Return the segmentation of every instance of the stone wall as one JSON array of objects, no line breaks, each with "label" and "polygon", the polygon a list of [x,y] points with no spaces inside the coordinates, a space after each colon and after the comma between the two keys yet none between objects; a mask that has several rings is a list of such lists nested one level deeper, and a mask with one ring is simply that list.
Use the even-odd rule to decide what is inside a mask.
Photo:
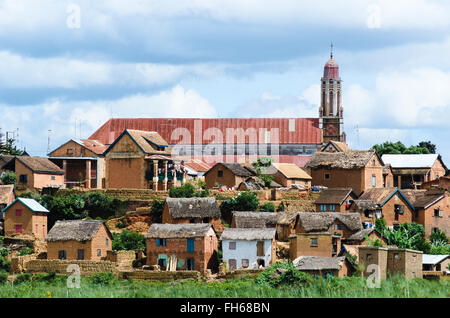
[{"label": "stone wall", "polygon": [[10,272],[13,273],[21,273],[25,271],[26,271],[28,262],[37,258],[37,254],[32,254],[30,255],[11,257],[11,265]]},{"label": "stone wall", "polygon": [[197,281],[200,281],[202,277],[201,273],[197,271],[161,271],[139,270],[133,271],[120,271],[118,275],[119,279],[145,280],[148,281],[171,281],[187,279],[193,279]]},{"label": "stone wall", "polygon": [[67,267],[72,264],[76,264],[80,266],[81,275],[89,275],[94,273],[105,272],[114,272],[116,264],[112,262],[104,261],[79,261],[57,260],[31,260],[25,264],[26,272],[30,272],[47,273],[51,271],[54,271],[59,274],[69,274],[72,272],[67,272]]},{"label": "stone wall", "polygon": [[107,251],[107,261],[113,262],[117,264],[118,267],[127,268],[127,267],[132,268],[132,263],[136,258],[136,251],[132,250],[128,251],[127,250],[123,250],[121,251]]},{"label": "stone wall", "polygon": [[220,278],[229,279],[239,279],[248,276],[252,277],[256,277],[266,269],[240,269],[238,270],[232,271],[220,276]]}]

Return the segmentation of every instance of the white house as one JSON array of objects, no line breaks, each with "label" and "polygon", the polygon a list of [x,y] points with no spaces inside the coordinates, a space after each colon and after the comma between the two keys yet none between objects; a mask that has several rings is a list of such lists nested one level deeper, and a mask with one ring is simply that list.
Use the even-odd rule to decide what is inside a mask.
[{"label": "white house", "polygon": [[229,270],[234,270],[244,268],[248,268],[252,269],[269,266],[274,261],[276,256],[275,238],[276,228],[225,228],[221,236],[223,256],[223,261],[228,263]]}]

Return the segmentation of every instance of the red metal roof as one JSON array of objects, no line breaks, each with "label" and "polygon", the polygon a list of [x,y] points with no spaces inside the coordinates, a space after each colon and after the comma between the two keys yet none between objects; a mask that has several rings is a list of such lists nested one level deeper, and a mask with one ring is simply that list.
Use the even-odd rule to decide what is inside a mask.
[{"label": "red metal roof", "polygon": [[[289,131],[291,118],[217,118],[211,119],[189,118],[115,118],[109,120],[88,138],[97,140],[104,144],[109,145],[122,133],[124,129],[130,129],[150,131],[157,131],[170,145],[179,144],[196,144],[225,143],[227,135],[232,135],[226,130],[230,128],[237,132],[237,138],[235,135],[233,143],[238,143],[238,137],[245,139],[245,143],[252,143],[248,135],[246,136],[244,131],[250,128],[255,132],[255,136],[259,138],[258,142],[265,142],[265,129],[271,130],[271,143],[288,144],[321,144],[321,132],[318,118],[292,118],[295,122],[293,131]],[[220,131],[223,135],[223,140],[213,140],[216,131]],[[236,129],[242,129],[240,132]]]},{"label": "red metal roof", "polygon": [[336,61],[331,58],[325,65],[324,70],[324,75],[323,77],[327,79],[338,79],[339,77],[339,67]]}]

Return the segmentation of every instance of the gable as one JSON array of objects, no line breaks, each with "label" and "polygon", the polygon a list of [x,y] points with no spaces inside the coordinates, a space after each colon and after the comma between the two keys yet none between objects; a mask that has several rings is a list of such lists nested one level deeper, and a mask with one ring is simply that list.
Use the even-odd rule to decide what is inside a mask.
[{"label": "gable", "polygon": [[407,206],[413,211],[416,209],[414,207],[410,202],[403,194],[400,190],[396,190],[398,191],[394,191],[388,198],[383,201],[380,205],[382,207],[389,202],[393,202],[391,201],[397,202],[401,202],[405,204]]},{"label": "gable", "polygon": [[365,166],[365,168],[380,168],[384,167],[384,164],[379,156],[375,153],[374,153],[368,161]]},{"label": "gable", "polygon": [[117,152],[121,153],[134,152],[143,153],[143,151],[137,144],[127,133],[123,133],[111,146],[106,152]]},{"label": "gable", "polygon": [[51,157],[94,157],[97,155],[94,153],[86,147],[77,142],[73,140],[69,140],[69,141],[59,147],[51,152],[49,155]]}]

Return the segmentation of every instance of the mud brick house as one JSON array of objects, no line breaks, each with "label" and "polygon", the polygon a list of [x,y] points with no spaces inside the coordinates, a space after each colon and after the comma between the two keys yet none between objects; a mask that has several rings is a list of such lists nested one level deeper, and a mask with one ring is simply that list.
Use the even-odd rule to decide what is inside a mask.
[{"label": "mud brick house", "polygon": [[300,185],[307,188],[311,187],[311,182],[312,178],[307,172],[295,164],[283,163],[274,163],[273,165],[277,170],[274,176],[274,181],[283,186],[290,188],[294,184]]},{"label": "mud brick house", "polygon": [[18,184],[24,185],[28,188],[41,189],[45,187],[64,187],[64,171],[61,169],[47,158],[24,156],[16,156],[8,162],[3,168],[4,169],[15,172],[18,179]]},{"label": "mud brick house", "polygon": [[361,219],[358,213],[322,212],[298,212],[295,227],[295,234],[289,237],[291,246],[290,251],[291,261],[300,256],[304,256],[325,255],[329,257],[336,256],[341,248],[342,241],[354,234],[362,229]]},{"label": "mud brick house", "polygon": [[331,152],[329,153],[344,152],[349,151],[351,150],[348,145],[343,142],[334,141],[330,140],[326,145],[322,147],[321,152]]},{"label": "mud brick house", "polygon": [[52,260],[58,259],[63,260],[93,260],[95,261],[106,260],[108,251],[112,251],[112,234],[102,221],[92,220],[68,220],[66,221],[57,221],[48,234],[46,239],[47,243],[47,259]]},{"label": "mud brick house", "polygon": [[47,235],[47,215],[49,211],[35,200],[26,198],[18,198],[1,211],[4,217],[4,231],[6,237],[32,237],[43,241]]},{"label": "mud brick house", "polygon": [[237,189],[240,184],[245,181],[248,177],[255,176],[253,170],[246,167],[238,163],[216,163],[212,168],[205,173],[204,178],[205,176],[206,187],[210,189],[218,186],[219,187],[225,186],[228,188]]},{"label": "mud brick house", "polygon": [[422,183],[421,188],[422,189],[427,189],[436,188],[445,189],[449,191],[450,191],[450,177],[448,176],[442,176],[437,179]]},{"label": "mud brick house", "polygon": [[226,228],[221,236],[223,255],[223,261],[227,263],[229,270],[233,271],[234,270],[244,268],[250,268],[254,269],[269,266],[276,260],[276,249],[275,238],[276,230],[273,228]]},{"label": "mud brick house", "polygon": [[[0,185],[0,211],[2,210],[11,204],[15,199],[14,185]],[[3,219],[3,216],[1,212],[0,215],[0,219]]]},{"label": "mud brick house", "polygon": [[413,222],[415,213],[415,208],[401,190],[397,188],[371,188],[373,189],[368,189],[351,205],[350,209],[351,211],[360,213],[364,228],[370,228],[375,226],[376,219],[381,218],[385,219],[387,227],[394,228],[403,223],[409,223]]},{"label": "mud brick house", "polygon": [[312,275],[316,278],[320,276],[324,278],[331,276],[338,277],[342,277],[349,276],[354,272],[352,265],[347,261],[345,256],[341,257],[328,257],[306,256],[301,256],[293,261],[294,266],[300,271],[305,272]]},{"label": "mud brick house", "polygon": [[290,236],[295,234],[295,232],[297,221],[297,216],[298,212],[280,212],[279,215],[276,230],[277,228],[277,240],[286,242],[289,241]]},{"label": "mud brick house", "polygon": [[357,199],[357,195],[352,189],[348,188],[334,188],[330,189],[325,189],[321,191],[320,195],[315,202],[316,210],[318,212],[346,212],[348,211],[353,200]]},{"label": "mud brick house", "polygon": [[104,153],[106,160],[106,188],[114,188],[118,189],[122,188],[141,189],[166,190],[175,185],[179,185],[184,183],[186,179],[186,174],[184,169],[179,162],[174,161],[171,157],[172,150],[167,143],[157,132],[125,129],[122,133],[108,148]]},{"label": "mud brick house", "polygon": [[387,245],[387,241],[378,231],[373,228],[369,228],[367,229],[362,229],[362,230],[355,233],[344,240],[345,244],[352,245],[358,245],[363,246],[367,245],[367,243],[366,236],[371,241],[378,240],[385,246]]},{"label": "mud brick house", "polygon": [[218,265],[217,261],[218,239],[211,224],[152,224],[146,236],[147,244],[147,265],[159,265],[162,270],[195,270],[204,273],[208,268],[216,272]]},{"label": "mud brick house", "polygon": [[[361,264],[367,268],[370,265],[378,265],[380,276],[383,280],[390,276],[397,274],[404,275],[407,280],[417,277],[422,278],[422,252],[408,249],[403,249],[392,247],[387,248],[368,246],[360,246],[359,248],[358,263]],[[364,273],[365,276],[371,275],[374,270],[370,271],[365,270]]]},{"label": "mud brick house", "polygon": [[414,219],[413,217],[414,222],[423,225],[425,229],[425,235],[428,237],[433,232],[437,231],[438,229],[444,232],[448,236],[450,236],[450,195],[448,191],[443,189],[430,189],[428,190],[403,190],[404,195],[405,195],[415,208]]},{"label": "mud brick house", "polygon": [[102,153],[108,148],[97,140],[76,140],[72,139],[60,146],[49,154],[49,160],[59,166],[64,172],[65,178],[64,182],[67,188],[70,188],[74,186],[82,186],[86,188],[104,188],[105,182],[105,159]]},{"label": "mud brick house", "polygon": [[224,227],[221,220],[221,213],[215,197],[209,197],[205,198],[166,198],[165,204],[162,216],[162,224],[179,224],[202,223],[208,223],[212,224],[215,231],[221,232]]},{"label": "mud brick house", "polygon": [[388,175],[384,169],[384,164],[380,157],[373,150],[363,151],[359,151],[353,150],[351,151],[331,153],[325,152],[316,152],[305,166],[309,174],[312,178],[312,186],[324,186],[330,188],[352,188],[358,196],[366,189],[374,187],[382,187],[387,183]]},{"label": "mud brick house", "polygon": [[211,165],[200,160],[192,159],[194,160],[188,161],[190,162],[185,162],[184,166],[186,170],[188,177],[194,179],[204,179],[204,175],[211,167]]},{"label": "mud brick house", "polygon": [[232,214],[232,220],[230,226],[232,228],[276,228],[278,220],[280,213],[266,212],[253,212],[237,211],[233,211]]},{"label": "mud brick house", "polygon": [[[237,188],[238,191],[255,190],[262,190],[266,188],[266,184],[261,178],[256,176],[251,176],[253,177],[249,177],[243,182],[241,182]],[[273,189],[276,188],[281,188],[282,186],[276,182],[272,180],[270,183],[269,188]]]},{"label": "mud brick house", "polygon": [[386,154],[382,156],[382,161],[392,166],[393,175],[394,179],[393,186],[403,189],[420,189],[422,183],[437,179],[445,175],[447,169],[440,155],[436,154]]},{"label": "mud brick house", "polygon": [[437,255],[423,254],[422,257],[422,270],[425,271],[435,271],[437,272],[448,271],[450,272],[447,268],[450,264],[450,255]]}]

